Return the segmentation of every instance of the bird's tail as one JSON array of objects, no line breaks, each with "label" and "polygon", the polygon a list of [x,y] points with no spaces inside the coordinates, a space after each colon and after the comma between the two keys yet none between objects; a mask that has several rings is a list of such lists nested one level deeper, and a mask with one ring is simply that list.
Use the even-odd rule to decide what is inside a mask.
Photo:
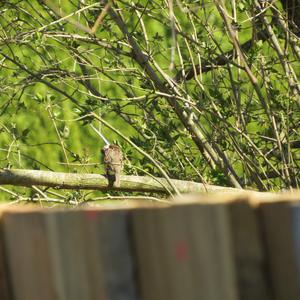
[{"label": "bird's tail", "polygon": [[113,186],[116,187],[120,187],[120,176],[121,175],[117,174],[116,173]]}]

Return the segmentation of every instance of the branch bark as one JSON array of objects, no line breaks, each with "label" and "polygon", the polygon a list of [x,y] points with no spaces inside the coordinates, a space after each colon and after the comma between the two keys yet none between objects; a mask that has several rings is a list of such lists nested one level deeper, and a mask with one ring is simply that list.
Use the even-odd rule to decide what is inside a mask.
[{"label": "branch bark", "polygon": [[[166,186],[171,188],[166,179],[161,178],[121,175],[121,183],[119,188],[109,188],[106,177],[98,174],[88,174],[68,173],[34,170],[10,169],[2,169],[0,172],[0,185],[10,185],[27,187],[40,186],[53,187],[59,189],[82,189],[106,191],[113,190],[135,192],[145,192],[168,193],[165,188]],[[240,192],[241,189],[211,185],[205,185],[201,183],[171,179],[172,184],[176,186],[181,193],[202,192],[224,191],[225,192]]]}]

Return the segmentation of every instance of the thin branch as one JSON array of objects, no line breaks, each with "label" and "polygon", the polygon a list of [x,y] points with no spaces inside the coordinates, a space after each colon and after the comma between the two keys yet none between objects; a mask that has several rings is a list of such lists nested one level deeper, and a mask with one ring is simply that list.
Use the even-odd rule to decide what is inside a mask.
[{"label": "thin branch", "polygon": [[128,201],[126,200],[135,201],[151,201],[165,203],[169,203],[171,202],[167,200],[163,200],[155,197],[145,196],[115,196],[107,195],[109,196],[97,197],[89,199],[88,199],[80,203],[83,204],[89,202],[105,201],[109,200],[113,200]]},{"label": "thin branch", "polygon": [[56,5],[51,2],[53,1],[45,0],[44,1],[45,5],[52,9],[55,13],[56,14],[61,17],[61,18],[46,25],[38,29],[38,31],[42,31],[46,28],[62,21],[67,21],[78,29],[88,33],[91,34],[93,33],[91,29],[90,28],[83,25],[77,21],[73,19],[70,18],[78,14],[83,11],[99,5],[98,3],[94,3],[90,5],[76,11],[68,15],[67,15],[59,9]]},{"label": "thin branch", "polygon": [[108,10],[111,5],[111,1],[109,1],[105,6],[99,15],[92,29],[91,28],[91,33],[94,34],[95,34],[97,30],[102,22],[107,13]]},{"label": "thin branch", "polygon": [[[236,64],[232,60],[237,56],[237,52],[233,49],[221,54],[212,60],[206,60],[202,59],[201,65],[198,64],[193,67],[188,68],[182,72],[182,70],[179,71],[174,78],[175,82],[188,81],[194,79],[197,75],[208,72],[219,66],[224,66],[227,64]],[[243,51],[246,52],[250,50],[253,44],[253,40],[251,39],[244,43],[240,46]],[[266,30],[262,30],[257,33],[257,39],[264,41],[268,38]],[[243,67],[237,65],[238,67],[243,69]]]}]

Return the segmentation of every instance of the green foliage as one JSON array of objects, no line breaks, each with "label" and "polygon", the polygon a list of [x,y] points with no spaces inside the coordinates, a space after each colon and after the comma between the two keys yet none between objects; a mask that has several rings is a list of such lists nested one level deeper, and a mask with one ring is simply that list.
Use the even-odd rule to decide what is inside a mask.
[{"label": "green foliage", "polygon": [[[282,188],[299,187],[299,150],[292,147],[294,141],[299,141],[299,93],[292,92],[291,79],[282,64],[283,59],[294,74],[295,85],[299,74],[299,58],[292,44],[286,38],[287,34],[274,20],[276,16],[271,6],[260,14],[269,19],[279,45],[284,51],[284,57],[279,56],[269,38],[258,37],[259,32],[266,29],[263,19],[255,17],[258,8],[249,0],[225,2],[227,11],[248,65],[257,80],[257,88],[250,80],[241,57],[237,57],[232,41],[216,3],[207,1],[119,1],[114,10],[124,22],[127,30],[147,58],[147,63],[162,82],[166,92],[162,92],[145,67],[137,63],[135,50],[108,12],[93,35],[82,29],[92,27],[104,7],[93,1],[54,1],[48,7],[48,1],[2,1],[0,26],[0,80],[1,88],[0,155],[1,167],[44,169],[69,172],[104,172],[99,153],[104,144],[88,124],[93,123],[109,141],[118,140],[122,146],[126,161],[124,173],[131,174],[161,176],[160,171],[147,159],[123,140],[122,136],[128,137],[139,147],[151,155],[166,170],[170,177],[198,181],[204,180],[215,184],[233,185],[229,175],[233,171],[242,187],[277,190]],[[115,127],[121,134],[116,134],[91,117],[91,112],[95,113]],[[190,115],[195,127],[183,122],[180,112]],[[201,131],[204,140],[196,142],[195,126]],[[202,65],[202,73],[187,78],[187,74],[195,71]],[[175,95],[178,106],[177,111],[169,100]],[[172,78],[179,78],[176,88],[172,90]],[[283,7],[276,4],[279,12],[284,15]],[[82,197],[71,193],[68,199]],[[217,158],[206,146],[208,143]],[[252,40],[248,47],[242,45]],[[23,194],[24,189],[14,189]]]}]

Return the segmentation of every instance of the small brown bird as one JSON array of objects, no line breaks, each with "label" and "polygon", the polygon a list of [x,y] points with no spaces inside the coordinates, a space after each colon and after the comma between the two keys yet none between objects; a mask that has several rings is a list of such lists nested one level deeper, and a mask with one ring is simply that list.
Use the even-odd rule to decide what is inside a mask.
[{"label": "small brown bird", "polygon": [[111,144],[103,147],[102,151],[104,155],[104,162],[106,171],[106,175],[108,179],[109,186],[112,187],[120,187],[120,175],[123,168],[123,156],[121,150],[119,146],[115,144]]}]

